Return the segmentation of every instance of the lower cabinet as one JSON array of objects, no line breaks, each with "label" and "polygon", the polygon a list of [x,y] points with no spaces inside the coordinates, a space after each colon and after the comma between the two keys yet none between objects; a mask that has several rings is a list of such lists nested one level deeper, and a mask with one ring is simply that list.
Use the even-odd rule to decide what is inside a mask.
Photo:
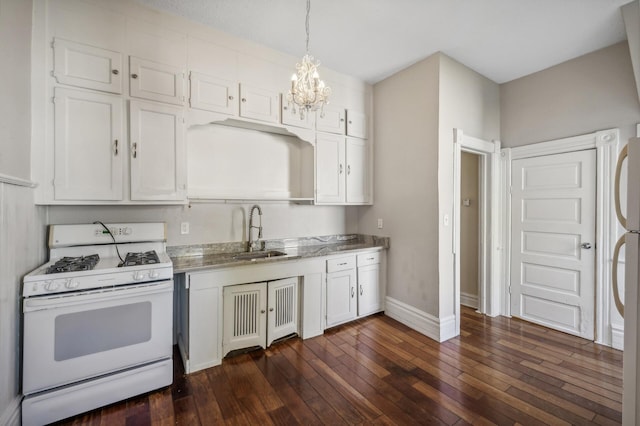
[{"label": "lower cabinet", "polygon": [[327,289],[326,326],[329,327],[384,310],[384,287],[381,278],[381,252],[371,252],[357,255],[337,258],[327,260]]},{"label": "lower cabinet", "polygon": [[298,333],[299,326],[298,315],[299,309],[298,286],[298,277],[274,281],[237,285],[224,287],[223,294],[224,301],[223,330],[223,356],[234,350],[259,346],[263,348],[270,346],[273,341],[294,333]]}]

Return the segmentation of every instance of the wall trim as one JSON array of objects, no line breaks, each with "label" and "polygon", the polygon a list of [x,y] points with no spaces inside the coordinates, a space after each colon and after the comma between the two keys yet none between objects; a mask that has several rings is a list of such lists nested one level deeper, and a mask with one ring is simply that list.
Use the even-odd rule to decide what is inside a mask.
[{"label": "wall trim", "polygon": [[621,325],[613,323],[611,325],[611,345],[614,349],[623,350],[624,348],[624,325]]},{"label": "wall trim", "polygon": [[0,425],[13,426],[19,426],[21,423],[21,410],[20,412],[22,396],[18,396],[13,399],[1,414],[0,417]]},{"label": "wall trim", "polygon": [[37,183],[27,180],[21,178],[15,177],[0,173],[0,183],[10,184],[12,185],[26,187],[31,188],[35,188],[37,185]]},{"label": "wall trim", "polygon": [[478,308],[478,295],[471,294],[469,293],[461,292],[460,295],[460,302],[462,305],[476,309]]},{"label": "wall trim", "polygon": [[442,342],[456,336],[455,329],[455,315],[441,319],[391,297],[386,296],[385,315],[417,331],[438,342]]}]

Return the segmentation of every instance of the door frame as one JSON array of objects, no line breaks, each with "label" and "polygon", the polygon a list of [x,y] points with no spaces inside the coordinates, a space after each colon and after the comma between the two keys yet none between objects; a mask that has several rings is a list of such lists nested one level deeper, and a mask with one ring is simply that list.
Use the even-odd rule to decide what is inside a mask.
[{"label": "door frame", "polygon": [[477,311],[490,316],[496,316],[500,314],[500,282],[499,275],[501,258],[498,253],[500,222],[500,199],[499,195],[500,167],[500,141],[488,141],[465,135],[462,129],[454,129],[454,162],[453,229],[454,279],[454,293],[455,335],[460,335],[460,236],[461,196],[460,192],[461,174],[461,161],[462,151],[479,155],[479,257],[478,261],[479,293]]},{"label": "door frame", "polygon": [[512,174],[511,165],[513,160],[548,155],[566,153],[590,149],[596,149],[596,229],[595,248],[596,252],[595,265],[595,319],[595,342],[610,346],[612,337],[610,313],[611,307],[611,280],[612,248],[615,243],[616,230],[615,214],[613,208],[613,182],[618,153],[619,129],[615,128],[577,136],[526,145],[519,147],[502,149],[501,155],[502,165],[501,211],[504,219],[502,223],[502,262],[503,292],[502,315],[511,316],[510,301],[511,297],[510,286],[512,234],[511,229],[511,182]]}]

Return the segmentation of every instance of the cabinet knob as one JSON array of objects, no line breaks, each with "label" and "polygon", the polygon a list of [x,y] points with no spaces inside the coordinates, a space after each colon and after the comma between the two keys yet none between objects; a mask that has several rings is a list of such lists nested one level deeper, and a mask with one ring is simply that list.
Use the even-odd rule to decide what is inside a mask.
[{"label": "cabinet knob", "polygon": [[273,312],[274,310],[273,306],[272,308],[269,309],[270,312]]},{"label": "cabinet knob", "polygon": [[340,122],[344,122],[345,121],[343,117],[342,119],[341,117]]},{"label": "cabinet knob", "polygon": [[363,293],[363,287],[364,286],[360,285],[360,294],[362,297]]},{"label": "cabinet knob", "polygon": [[115,69],[113,71],[112,69],[112,74],[117,75],[119,74],[119,70]]},{"label": "cabinet knob", "polygon": [[132,80],[133,79],[137,79],[138,77],[138,75],[134,73],[134,74],[131,75]]},{"label": "cabinet knob", "polygon": [[241,100],[243,103],[246,102],[246,98],[242,98]]},{"label": "cabinet knob", "polygon": [[117,156],[119,152],[118,141],[119,140],[115,139],[114,146],[114,155]]},{"label": "cabinet knob", "polygon": [[229,100],[233,100],[234,98],[231,94],[228,98]]},{"label": "cabinet knob", "polygon": [[264,314],[266,312],[263,308],[263,310],[261,310],[261,313]]},{"label": "cabinet knob", "polygon": [[343,172],[343,166],[341,163],[339,166],[339,174],[342,174]]},{"label": "cabinet knob", "polygon": [[351,169],[349,164],[347,167],[347,174],[350,175]]},{"label": "cabinet knob", "polygon": [[351,297],[353,298],[355,295],[355,291],[354,287],[351,287]]},{"label": "cabinet knob", "polygon": [[286,110],[289,108],[287,106],[283,106],[283,110],[287,111]]},{"label": "cabinet knob", "polygon": [[347,122],[350,124],[352,124],[352,121],[350,120]]},{"label": "cabinet knob", "polygon": [[134,159],[137,158],[137,143],[134,142],[132,146],[133,150],[132,148],[132,155]]}]

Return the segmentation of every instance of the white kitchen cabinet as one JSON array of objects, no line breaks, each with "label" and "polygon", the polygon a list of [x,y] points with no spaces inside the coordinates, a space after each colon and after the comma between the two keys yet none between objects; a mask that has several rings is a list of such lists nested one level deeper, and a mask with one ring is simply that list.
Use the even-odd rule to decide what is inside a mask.
[{"label": "white kitchen cabinet", "polygon": [[179,107],[131,100],[130,105],[130,148],[131,200],[148,200],[163,201],[182,200],[186,198],[186,162],[185,158],[183,109]]},{"label": "white kitchen cabinet", "polygon": [[184,101],[184,70],[178,67],[156,62],[133,56],[131,56],[129,73],[130,79],[130,96],[155,101],[179,105],[183,105]]},{"label": "white kitchen cabinet", "polygon": [[316,130],[318,131],[344,135],[345,133],[345,109],[341,106],[330,104],[324,106],[322,112],[319,110],[316,114]]},{"label": "white kitchen cabinet", "polygon": [[357,318],[356,271],[356,261],[355,256],[344,257],[327,260],[326,311],[326,326],[329,327],[343,323]]},{"label": "white kitchen cabinet", "polygon": [[54,92],[54,166],[55,171],[54,186],[54,200],[121,200],[123,196],[123,163],[125,152],[122,135],[122,114],[123,106],[122,99],[118,96],[78,90],[56,88]]},{"label": "white kitchen cabinet", "polygon": [[192,71],[190,74],[190,107],[207,111],[211,111],[229,115],[238,115],[238,86],[237,82],[232,81],[219,78],[209,75]]},{"label": "white kitchen cabinet", "polygon": [[63,39],[55,38],[53,43],[54,57],[54,64],[53,75],[58,83],[68,85],[118,94],[122,94],[122,53]]},{"label": "white kitchen cabinet", "polygon": [[383,310],[384,305],[383,300],[384,296],[383,291],[384,289],[380,278],[381,274],[380,261],[380,252],[372,252],[370,253],[364,253],[357,256],[358,308],[358,317],[366,316],[379,311]]},{"label": "white kitchen cabinet", "polygon": [[363,204],[369,202],[369,158],[368,141],[354,138],[346,138],[342,136],[318,133],[316,141],[316,203],[321,204]]},{"label": "white kitchen cabinet", "polygon": [[367,130],[368,126],[366,114],[358,111],[350,109],[346,111],[346,116],[347,120],[346,125],[346,135],[349,136],[364,139],[366,139],[368,134]]},{"label": "white kitchen cabinet", "polygon": [[241,83],[240,86],[240,116],[246,118],[262,121],[275,123],[279,123],[279,94],[273,91]]},{"label": "white kitchen cabinet", "polygon": [[307,129],[313,129],[315,126],[316,112],[305,112],[304,117],[301,119],[299,107],[289,104],[286,99],[286,95],[283,94],[281,100],[281,122],[285,125],[299,127]]},{"label": "white kitchen cabinet", "polygon": [[298,286],[298,277],[293,277],[274,281],[226,286],[223,291],[224,304],[223,337],[223,355],[227,355],[230,351],[258,346],[265,348],[271,345],[273,341],[291,334],[298,333],[299,327],[298,315],[299,309]]}]

